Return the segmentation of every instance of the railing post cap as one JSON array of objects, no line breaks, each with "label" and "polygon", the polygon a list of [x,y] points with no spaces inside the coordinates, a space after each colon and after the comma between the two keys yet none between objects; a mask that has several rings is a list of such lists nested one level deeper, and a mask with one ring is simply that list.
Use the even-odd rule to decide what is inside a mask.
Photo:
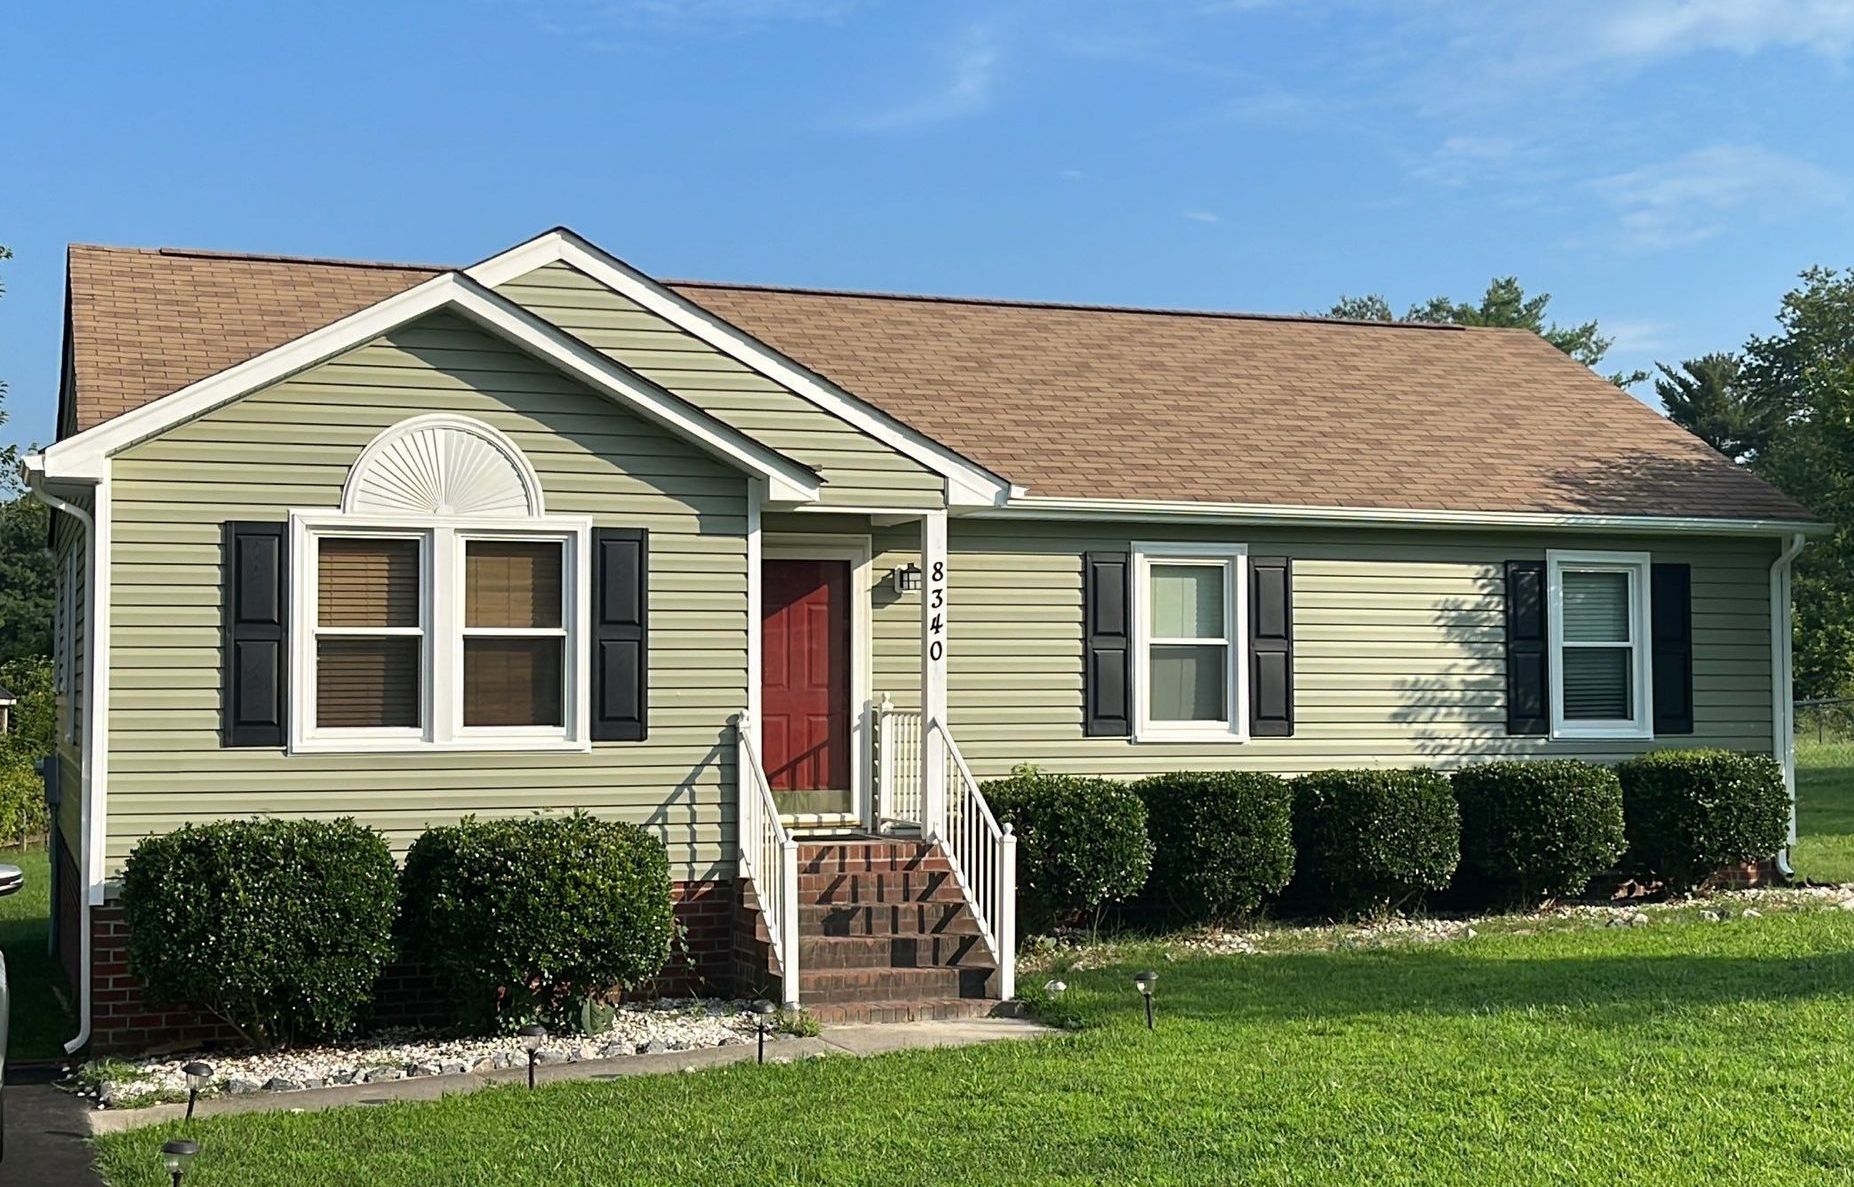
[{"label": "railing post cap", "polygon": [[1004,822],[1001,827],[1003,837],[1014,840],[1014,825],[1010,822]]}]

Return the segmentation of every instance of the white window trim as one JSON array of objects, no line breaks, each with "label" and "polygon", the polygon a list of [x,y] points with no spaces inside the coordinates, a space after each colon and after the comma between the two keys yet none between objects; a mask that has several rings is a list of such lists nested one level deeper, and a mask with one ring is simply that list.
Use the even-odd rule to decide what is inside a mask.
[{"label": "white window trim", "polygon": [[[1160,742],[1241,743],[1249,741],[1248,672],[1248,599],[1247,548],[1246,544],[1165,542],[1136,542],[1132,544],[1133,574],[1130,610],[1132,625],[1132,694],[1134,702],[1134,742]],[[1223,565],[1226,573],[1225,630],[1229,659],[1225,700],[1232,716],[1226,721],[1201,723],[1154,721],[1149,717],[1149,650],[1152,643],[1148,622],[1150,568],[1155,563],[1195,563]]]},{"label": "white window trim", "polygon": [[[590,750],[590,667],[583,644],[590,636],[591,520],[585,517],[551,516],[524,518],[356,516],[320,511],[290,512],[291,551],[290,632],[290,753]],[[417,729],[319,729],[315,727],[317,568],[315,542],[320,536],[418,537],[421,541],[422,727]],[[565,682],[563,727],[467,727],[462,724],[463,542],[483,538],[560,541],[564,549],[563,600]],[[376,636],[394,631],[356,628],[347,633]],[[547,634],[540,630],[504,633]]]},{"label": "white window trim", "polygon": [[[1643,552],[1549,550],[1546,555],[1551,677],[1550,681],[1552,738],[1568,740],[1644,740],[1653,738],[1652,663],[1650,605],[1651,553]],[[1563,654],[1566,647],[1563,625],[1563,575],[1565,571],[1620,572],[1628,577],[1630,602],[1629,608],[1633,718],[1614,720],[1565,720],[1563,698]]]}]

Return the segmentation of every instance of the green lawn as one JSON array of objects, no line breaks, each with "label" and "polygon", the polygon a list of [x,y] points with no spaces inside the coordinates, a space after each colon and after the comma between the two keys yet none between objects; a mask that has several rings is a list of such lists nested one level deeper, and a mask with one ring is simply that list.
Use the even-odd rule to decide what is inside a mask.
[{"label": "green lawn", "polygon": [[[1041,1043],[708,1071],[625,1081],[501,1089],[437,1103],[212,1119],[194,1127],[204,1147],[187,1187],[329,1184],[573,1187],[612,1184],[1114,1183],[1630,1185],[1854,1182],[1854,1042],[1854,913],[1821,910],[1753,919],[1514,933],[1503,924],[1472,940],[1407,948],[1159,961],[1159,1031],[1145,1033],[1128,965],[1071,974],[1068,1001],[1088,1023],[1082,1032]],[[115,1187],[164,1185],[156,1152],[176,1125],[101,1139],[101,1163]]]},{"label": "green lawn", "polygon": [[1854,882],[1854,743],[1830,741],[1819,745],[1811,739],[1799,739],[1797,750],[1798,841],[1792,862],[1799,875],[1818,881]]},{"label": "green lawn", "polygon": [[13,896],[0,898],[0,951],[4,951],[12,1000],[8,1061],[55,1059],[63,1055],[63,1043],[75,1034],[75,1025],[53,987],[65,984],[64,972],[47,952],[48,924],[50,912],[50,871],[47,851],[42,845],[22,850],[0,849],[0,862],[19,865],[25,874],[25,887]]}]

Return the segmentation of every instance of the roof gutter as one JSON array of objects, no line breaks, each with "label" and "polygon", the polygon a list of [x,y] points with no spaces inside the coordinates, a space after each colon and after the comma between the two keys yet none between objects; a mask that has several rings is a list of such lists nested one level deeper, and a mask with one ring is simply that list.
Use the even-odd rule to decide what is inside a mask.
[{"label": "roof gutter", "polygon": [[1831,525],[1809,521],[1761,518],[1730,518],[1376,508],[1039,497],[1012,498],[1007,506],[963,511],[962,518],[1003,518],[1061,520],[1129,520],[1228,525],[1332,527],[1407,527],[1465,530],[1507,529],[1656,534],[1698,534],[1755,536],[1826,533]]},{"label": "roof gutter", "polygon": [[1790,859],[1798,838],[1796,772],[1795,765],[1793,679],[1793,634],[1791,592],[1793,562],[1807,542],[1804,533],[1796,532],[1770,567],[1770,598],[1772,685],[1772,752],[1781,767],[1789,801],[1787,844],[1776,860],[1779,871],[1787,878],[1795,875]]},{"label": "roof gutter", "polygon": [[[64,1046],[66,1054],[76,1053],[90,1042],[92,1030],[92,913],[89,890],[94,877],[90,859],[92,826],[95,728],[88,723],[84,731],[81,761],[80,840],[78,847],[78,873],[85,890],[79,900],[79,1030]],[[95,574],[98,570],[95,523],[92,514],[46,490],[43,457],[35,453],[24,459],[23,468],[29,492],[39,501],[77,521],[85,535],[86,573]],[[93,698],[99,685],[98,651],[93,638],[85,638],[85,662],[90,669],[84,683]],[[95,580],[87,580],[86,633],[95,631]]]}]

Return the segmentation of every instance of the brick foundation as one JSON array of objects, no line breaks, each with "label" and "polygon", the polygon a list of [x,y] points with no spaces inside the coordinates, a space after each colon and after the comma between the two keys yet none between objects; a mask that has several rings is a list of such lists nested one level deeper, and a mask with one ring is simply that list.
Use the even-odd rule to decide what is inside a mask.
[{"label": "brick foundation", "polygon": [[[92,911],[92,1054],[134,1054],[208,1046],[237,1046],[238,1035],[230,1026],[187,1009],[154,1002],[127,966],[128,930],[119,901],[113,900]],[[734,881],[709,879],[672,885],[673,908],[681,935],[660,978],[639,990],[638,996],[698,994],[726,995],[732,991],[735,971],[735,924],[739,913]],[[446,996],[436,976],[415,964],[395,963],[384,970],[377,987],[371,1018],[375,1025],[441,1026],[450,1019]],[[69,936],[66,971],[77,984],[77,900],[71,899]],[[63,885],[77,886],[77,874],[72,866]],[[65,904],[60,903],[60,936],[65,934]]]}]

